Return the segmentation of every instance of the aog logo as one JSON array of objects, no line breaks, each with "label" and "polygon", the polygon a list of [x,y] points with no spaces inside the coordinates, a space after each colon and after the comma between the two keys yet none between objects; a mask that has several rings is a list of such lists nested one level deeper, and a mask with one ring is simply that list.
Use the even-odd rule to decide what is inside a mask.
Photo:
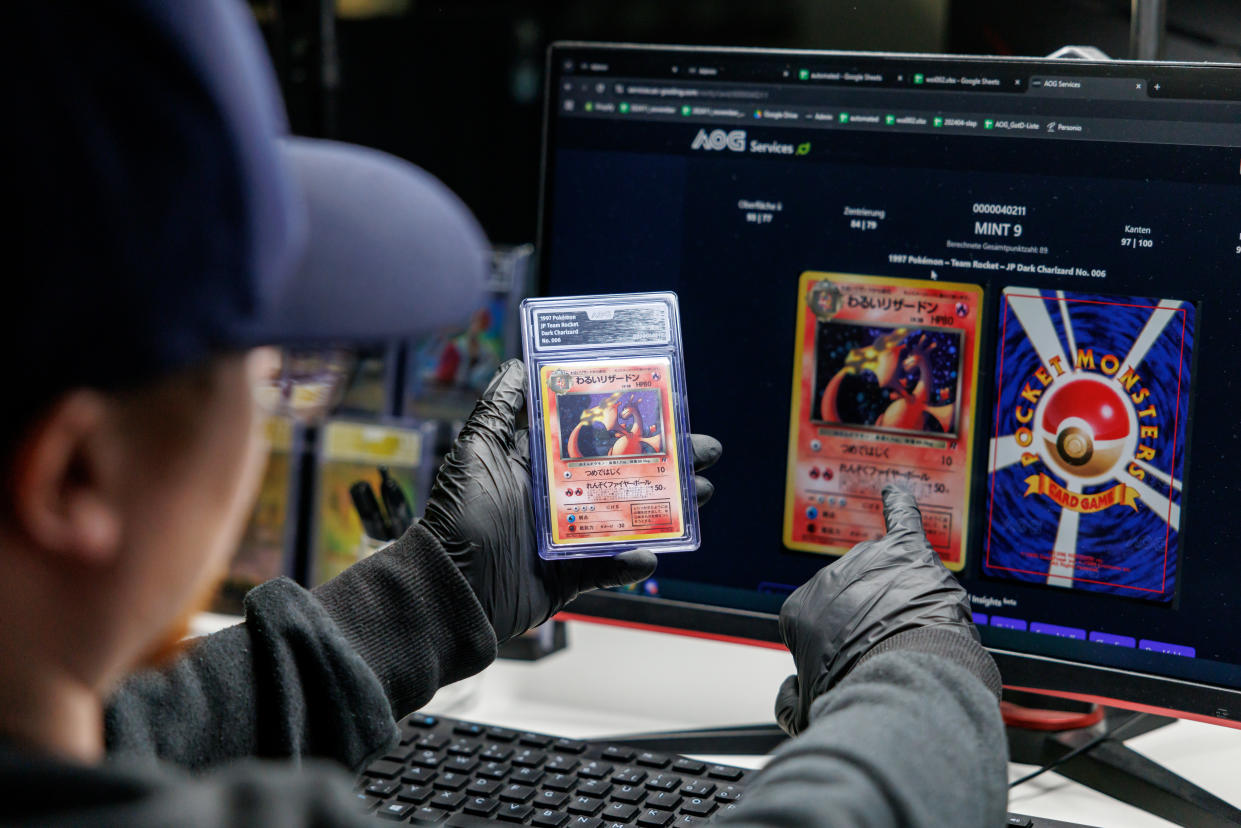
[{"label": "aog logo", "polygon": [[709,133],[700,128],[691,145],[691,149],[698,150],[722,150],[726,148],[733,151],[744,152],[746,144],[746,132],[742,130],[725,131],[717,128]]}]

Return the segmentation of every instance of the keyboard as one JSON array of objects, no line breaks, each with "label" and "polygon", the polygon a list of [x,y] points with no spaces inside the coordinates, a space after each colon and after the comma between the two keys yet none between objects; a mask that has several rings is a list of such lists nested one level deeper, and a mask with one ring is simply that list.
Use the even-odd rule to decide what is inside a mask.
[{"label": "keyboard", "polygon": [[[463,826],[515,824],[557,828],[665,828],[698,825],[736,808],[752,770],[703,762],[683,756],[645,751],[619,744],[565,738],[415,712],[400,722],[401,745],[366,767],[357,781],[356,795],[361,808],[377,817],[377,822]],[[1075,828],[1072,824],[1009,813],[1006,825],[1018,828]]]}]

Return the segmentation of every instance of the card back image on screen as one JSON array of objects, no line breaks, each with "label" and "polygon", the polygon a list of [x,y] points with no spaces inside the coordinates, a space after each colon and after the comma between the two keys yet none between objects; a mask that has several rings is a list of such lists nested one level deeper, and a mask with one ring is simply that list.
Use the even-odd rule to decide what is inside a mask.
[{"label": "card back image on screen", "polygon": [[918,498],[930,542],[950,569],[959,570],[964,566],[982,289],[975,285],[807,271],[800,279],[785,508],[784,545],[799,550],[841,555],[858,542],[883,535],[881,491],[889,482],[904,487]]},{"label": "card back image on screen", "polygon": [[992,441],[984,573],[1001,578],[1162,602],[1172,601],[1178,570],[1178,547],[1195,313],[1192,304],[1174,300],[1045,291],[1010,287],[1003,291],[997,360],[996,431]]}]

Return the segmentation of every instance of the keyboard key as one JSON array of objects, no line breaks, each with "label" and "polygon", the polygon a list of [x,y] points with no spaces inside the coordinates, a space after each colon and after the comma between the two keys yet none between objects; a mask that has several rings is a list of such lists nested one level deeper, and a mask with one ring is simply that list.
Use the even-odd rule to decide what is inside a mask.
[{"label": "keyboard key", "polygon": [[612,777],[613,781],[617,783],[634,785],[639,784],[648,777],[647,771],[638,768],[626,767],[616,772]]},{"label": "keyboard key", "polygon": [[531,799],[535,793],[535,789],[529,786],[520,784],[513,783],[508,785],[500,792],[499,797],[504,802],[523,803]]},{"label": "keyboard key", "polygon": [[485,731],[485,727],[479,723],[459,722],[453,728],[453,733],[465,736],[482,736]]},{"label": "keyboard key", "polygon": [[496,744],[489,744],[485,748],[479,755],[481,760],[505,761],[512,755],[514,751],[512,747],[506,745]]},{"label": "keyboard key", "polygon": [[425,805],[415,810],[411,815],[411,821],[416,824],[428,824],[441,822],[447,817],[447,813],[441,809],[433,807],[429,805]]},{"label": "keyboard key", "polygon": [[531,821],[531,825],[544,826],[548,828],[557,828],[569,821],[569,815],[561,812],[550,809],[536,811]]},{"label": "keyboard key", "polygon": [[462,810],[468,814],[479,816],[488,816],[499,808],[499,802],[497,799],[485,796],[475,796],[467,801]]},{"label": "keyboard key", "polygon": [[435,727],[438,723],[438,719],[434,716],[413,714],[405,720],[405,725],[421,730],[425,730]]},{"label": "keyboard key", "polygon": [[559,791],[570,791],[577,783],[576,775],[572,774],[553,773],[547,775],[542,781],[543,788]]},{"label": "keyboard key", "polygon": [[612,788],[612,784],[605,780],[591,780],[580,784],[576,792],[581,795],[600,797],[606,796]]},{"label": "keyboard key", "polygon": [[382,799],[360,791],[356,793],[357,801],[364,810],[368,811],[374,808],[378,805],[382,803]]},{"label": "keyboard key", "polygon": [[500,727],[489,727],[485,733],[488,738],[497,742],[511,742],[515,740],[518,735],[515,731]]},{"label": "keyboard key", "polygon": [[490,761],[482,763],[476,772],[478,776],[493,779],[501,779],[507,776],[512,767],[507,763]]},{"label": "keyboard key", "polygon": [[680,792],[685,795],[699,797],[709,797],[716,789],[716,784],[703,780],[694,780],[685,784]]},{"label": "keyboard key", "polygon": [[712,800],[699,797],[692,797],[686,799],[682,807],[682,813],[686,813],[698,816],[706,816],[712,813],[715,809],[716,805]]},{"label": "keyboard key", "polygon": [[538,767],[546,760],[547,754],[541,751],[527,748],[516,752],[511,760],[512,764],[516,766],[533,767]]},{"label": "keyboard key", "polygon": [[412,812],[415,807],[413,804],[397,802],[393,802],[382,806],[375,812],[386,819],[397,821],[403,820]]},{"label": "keyboard key", "polygon": [[415,746],[408,746],[406,747],[399,747],[381,757],[385,760],[396,762],[403,765],[416,750]]},{"label": "keyboard key", "polygon": [[544,775],[544,771],[538,768],[522,767],[513,769],[510,776],[511,781],[532,785],[538,783]]},{"label": "keyboard key", "polygon": [[705,771],[706,767],[705,763],[683,757],[675,760],[672,766],[672,770],[683,773],[695,774],[696,775],[701,774]]},{"label": "keyboard key", "polygon": [[741,797],[743,790],[740,786],[734,785],[725,785],[720,788],[716,795],[717,802],[735,802]]},{"label": "keyboard key", "polygon": [[394,780],[380,780],[372,783],[366,786],[365,791],[369,794],[380,797],[386,797],[401,787],[401,782]]},{"label": "keyboard key", "polygon": [[519,744],[537,748],[546,748],[554,741],[552,737],[539,734],[534,734],[526,733],[519,736]]},{"label": "keyboard key", "polygon": [[720,765],[713,765],[708,768],[708,775],[713,778],[721,779],[729,781],[735,781],[740,779],[744,772],[739,768]]},{"label": "keyboard key", "polygon": [[460,773],[446,771],[440,774],[433,782],[433,787],[437,789],[452,791],[459,791],[468,785],[471,780],[470,776]]},{"label": "keyboard key", "polygon": [[601,816],[608,820],[616,820],[624,822],[631,820],[638,812],[638,808],[634,805],[622,802],[611,802],[604,810]]},{"label": "keyboard key", "polygon": [[670,764],[670,758],[666,755],[650,752],[641,752],[636,759],[637,764],[647,767],[660,769],[665,768]]},{"label": "keyboard key", "polygon": [[446,735],[434,733],[430,733],[417,740],[414,745],[420,749],[437,751],[443,748],[451,742],[451,738]]},{"label": "keyboard key", "polygon": [[722,805],[717,813],[717,816],[725,815],[735,811],[738,806],[737,802],[730,802]]},{"label": "keyboard key", "polygon": [[402,801],[411,802],[415,804],[422,804],[433,795],[434,791],[431,787],[424,785],[404,785],[397,793],[397,799]]},{"label": "keyboard key", "polygon": [[530,806],[520,802],[510,802],[502,805],[500,809],[496,812],[495,817],[500,820],[514,822],[522,822],[535,810]]},{"label": "keyboard key", "polygon": [[469,784],[466,789],[467,794],[486,797],[494,795],[502,786],[500,782],[496,780],[487,778],[476,779]]},{"label": "keyboard key", "polygon": [[667,773],[662,773],[651,776],[646,782],[646,787],[651,790],[660,791],[674,791],[679,789],[683,782],[682,777]]},{"label": "keyboard key", "polygon": [[609,746],[603,750],[602,754],[604,758],[621,762],[628,762],[636,755],[636,751],[627,747],[621,746]]},{"label": "keyboard key", "polygon": [[445,825],[451,828],[483,828],[495,824],[491,818],[484,817],[462,813],[451,815]]},{"label": "keyboard key", "polygon": [[674,810],[682,803],[682,797],[678,794],[666,791],[662,791],[649,795],[644,804],[644,808],[659,808],[667,810]]},{"label": "keyboard key", "polygon": [[600,819],[583,815],[579,815],[571,820],[569,824],[569,828],[601,828],[604,822]]},{"label": "keyboard key", "polygon": [[574,770],[580,763],[576,757],[570,755],[560,754],[553,754],[550,758],[545,766],[545,770],[552,772],[557,772],[564,773]]},{"label": "keyboard key", "polygon": [[638,819],[636,824],[645,828],[662,828],[670,824],[674,818],[674,814],[668,811],[657,809],[646,809]]},{"label": "keyboard key", "polygon": [[558,808],[564,805],[570,798],[568,793],[551,789],[544,789],[538,793],[534,800],[536,804],[545,808]]},{"label": "keyboard key", "polygon": [[458,791],[442,790],[436,793],[427,803],[436,807],[451,810],[458,808],[467,798],[465,794]]},{"label": "keyboard key", "polygon": [[598,798],[584,795],[578,795],[568,804],[568,811],[573,814],[583,814],[592,816],[596,814],[601,810],[605,804],[603,800]]},{"label": "keyboard key", "polygon": [[578,774],[580,777],[588,779],[600,779],[609,777],[613,770],[614,765],[597,760],[593,760],[586,763],[579,769]]},{"label": "keyboard key", "polygon": [[1005,825],[1011,828],[1032,828],[1033,822],[1031,818],[1024,816],[1011,814],[1007,816]]},{"label": "keyboard key", "polygon": [[673,828],[676,826],[689,826],[705,824],[705,820],[703,818],[687,814],[682,814],[677,816],[672,824]]},{"label": "keyboard key", "polygon": [[585,751],[587,747],[586,743],[575,740],[563,738],[557,738],[552,745],[552,749],[564,753],[579,755]]},{"label": "keyboard key", "polygon": [[470,756],[459,756],[451,756],[442,764],[445,770],[461,773],[468,773],[476,768],[479,764],[479,760]]},{"label": "keyboard key", "polygon": [[459,739],[452,742],[448,748],[448,753],[457,756],[471,756],[478,751],[479,747],[478,742],[468,739]]},{"label": "keyboard key", "polygon": [[428,768],[420,767],[409,767],[404,770],[401,776],[402,782],[418,785],[428,784],[436,777],[436,771]]},{"label": "keyboard key", "polygon": [[637,786],[629,785],[619,785],[612,791],[611,798],[615,801],[636,804],[640,803],[645,799],[646,793],[645,789]]},{"label": "keyboard key", "polygon": [[443,755],[437,751],[433,750],[419,750],[412,755],[409,760],[410,764],[428,768],[437,768],[443,759]]},{"label": "keyboard key", "polygon": [[364,776],[386,779],[393,779],[398,777],[403,769],[402,765],[391,761],[381,760],[374,762],[363,771]]}]

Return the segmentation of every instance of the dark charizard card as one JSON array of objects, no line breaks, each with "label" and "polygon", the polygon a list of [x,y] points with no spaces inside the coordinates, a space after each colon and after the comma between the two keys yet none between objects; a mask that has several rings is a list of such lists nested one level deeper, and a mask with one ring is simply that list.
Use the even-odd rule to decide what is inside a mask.
[{"label": "dark charizard card", "polygon": [[883,535],[881,491],[890,482],[909,490],[918,501],[929,541],[949,569],[960,570],[965,562],[982,290],[976,285],[807,271],[800,280],[784,523],[784,545],[800,550],[841,555],[857,543]]}]

